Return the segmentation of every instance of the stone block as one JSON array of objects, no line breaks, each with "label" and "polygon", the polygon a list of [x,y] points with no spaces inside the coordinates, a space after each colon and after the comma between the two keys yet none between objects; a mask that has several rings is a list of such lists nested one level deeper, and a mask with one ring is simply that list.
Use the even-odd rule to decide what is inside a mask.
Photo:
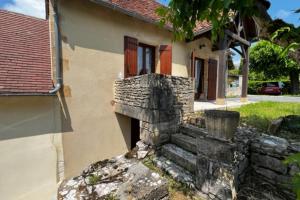
[{"label": "stone block", "polygon": [[221,199],[235,199],[238,190],[236,182],[237,178],[234,170],[227,168],[219,163],[214,162],[205,157],[199,156],[197,158],[196,182],[196,187],[202,192],[206,194],[212,198]]},{"label": "stone block", "polygon": [[278,155],[283,157],[288,154],[287,147],[288,149],[289,144],[287,140],[282,138],[277,137],[268,135],[262,135],[262,136],[252,142],[251,146],[251,150],[255,152],[259,152],[272,155]]},{"label": "stone block", "polygon": [[257,166],[267,168],[279,173],[284,174],[288,173],[287,172],[287,166],[283,164],[283,160],[280,160],[274,157],[269,156],[267,155],[263,155],[255,153],[253,153],[252,152],[251,157],[252,164]]},{"label": "stone block", "polygon": [[183,134],[174,134],[172,135],[171,136],[171,142],[184,149],[193,153],[197,153],[196,140],[196,139]]},{"label": "stone block", "polygon": [[163,155],[167,158],[173,161],[180,166],[188,170],[189,172],[194,173],[195,173],[196,169],[196,156],[193,154],[180,148],[175,145],[171,144],[167,144],[163,146],[162,145],[161,151],[162,155]]},{"label": "stone block", "polygon": [[281,175],[271,170],[260,167],[255,167],[254,165],[253,169],[254,167],[255,172],[261,176],[265,180],[280,188],[291,189],[291,185],[292,177],[288,175]]},{"label": "stone block", "polygon": [[237,146],[233,143],[227,142],[208,137],[197,137],[197,154],[199,155],[203,155],[209,158],[223,163],[232,164],[237,161],[236,160],[236,153]]},{"label": "stone block", "polygon": [[283,122],[283,118],[278,118],[280,119],[273,120],[270,124],[268,128],[268,132],[271,134],[277,134],[280,129],[281,126]]}]

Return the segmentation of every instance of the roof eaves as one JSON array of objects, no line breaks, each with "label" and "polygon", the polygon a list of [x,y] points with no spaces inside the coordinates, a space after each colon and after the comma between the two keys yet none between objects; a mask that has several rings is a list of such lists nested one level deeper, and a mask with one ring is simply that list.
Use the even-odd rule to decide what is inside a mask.
[{"label": "roof eaves", "polygon": [[207,27],[195,32],[194,35],[195,36],[197,36],[205,33],[212,30],[212,26],[211,25]]},{"label": "roof eaves", "polygon": [[[119,6],[111,3],[106,0],[90,0],[91,2],[104,6],[113,10],[115,10],[124,14],[141,20],[145,22],[153,24],[158,25],[158,21],[150,19],[149,18],[139,14],[133,11],[130,11]],[[173,30],[170,26],[165,25],[164,28],[170,31],[174,31]]]}]

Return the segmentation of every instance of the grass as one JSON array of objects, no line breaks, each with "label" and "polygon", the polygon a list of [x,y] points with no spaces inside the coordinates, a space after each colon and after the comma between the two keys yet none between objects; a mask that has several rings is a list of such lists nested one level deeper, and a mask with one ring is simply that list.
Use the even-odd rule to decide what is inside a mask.
[{"label": "grass", "polygon": [[260,103],[250,104],[246,105],[239,108],[231,109],[240,112],[241,116],[241,122],[243,122],[247,124],[255,127],[263,131],[267,131],[269,125],[272,120],[289,115],[300,115],[300,103],[293,103],[273,102],[258,102]]},{"label": "grass", "polygon": [[95,185],[101,180],[102,176],[93,174],[88,177],[88,181],[90,185]]}]

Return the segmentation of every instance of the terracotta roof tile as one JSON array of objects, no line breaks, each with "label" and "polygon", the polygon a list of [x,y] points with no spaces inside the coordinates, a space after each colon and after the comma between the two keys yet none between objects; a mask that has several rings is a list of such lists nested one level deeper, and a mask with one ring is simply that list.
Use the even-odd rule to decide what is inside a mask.
[{"label": "terracotta roof tile", "polygon": [[[158,22],[160,20],[160,16],[157,15],[156,10],[163,5],[154,0],[91,0],[97,2],[108,3],[112,5],[112,6],[116,6],[132,14],[132,16],[139,16],[154,22]],[[204,32],[204,31],[208,30],[211,26],[212,25],[208,22],[204,21],[205,22],[198,22],[194,30],[195,34]],[[171,28],[170,24],[168,27]]]},{"label": "terracotta roof tile", "polygon": [[0,10],[0,87],[0,94],[23,93],[48,93],[48,91],[52,89],[53,85],[51,78],[51,63],[50,50],[49,27],[47,20],[39,19],[16,13]]}]

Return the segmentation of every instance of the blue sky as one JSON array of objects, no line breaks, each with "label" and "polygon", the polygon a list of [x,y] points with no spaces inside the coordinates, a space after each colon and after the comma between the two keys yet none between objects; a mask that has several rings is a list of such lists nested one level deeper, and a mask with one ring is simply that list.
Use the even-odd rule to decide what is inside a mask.
[{"label": "blue sky", "polygon": [[12,11],[25,14],[28,15],[35,16],[33,17],[45,18],[45,11],[44,0],[0,0],[0,8],[3,9]]}]

